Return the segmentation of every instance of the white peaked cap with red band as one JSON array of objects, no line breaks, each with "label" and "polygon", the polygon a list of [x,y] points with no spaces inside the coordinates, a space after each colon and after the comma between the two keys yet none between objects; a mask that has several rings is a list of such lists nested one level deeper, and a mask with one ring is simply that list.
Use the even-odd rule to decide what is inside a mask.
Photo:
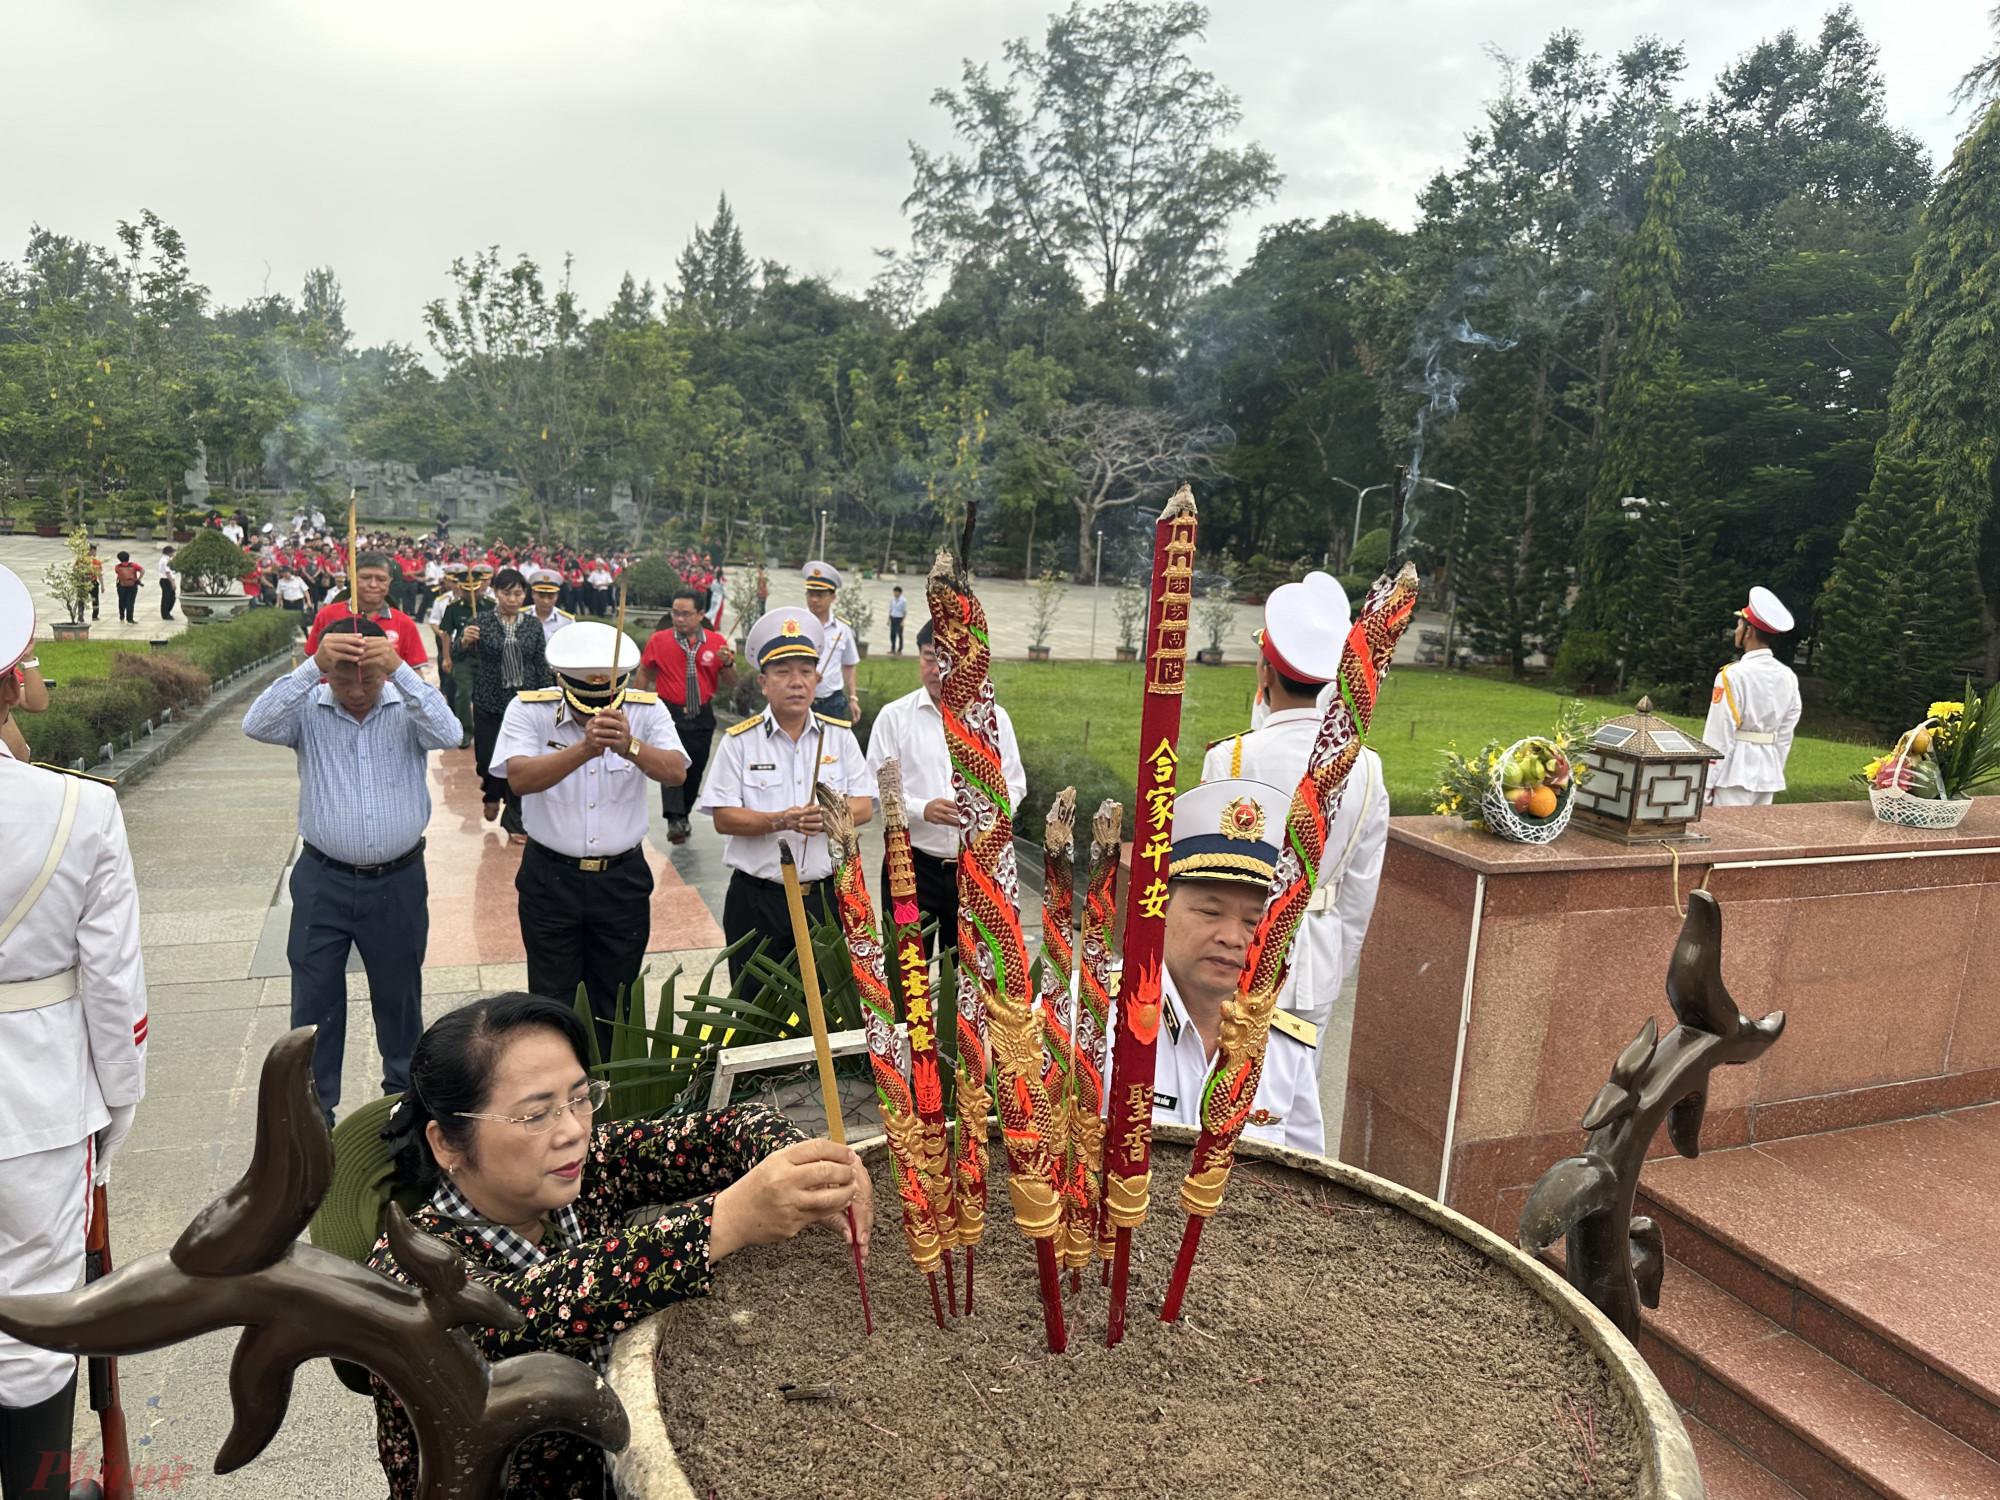
[{"label": "white peaked cap with red band", "polygon": [[35,609],[26,584],[10,569],[0,565],[0,671],[9,670],[28,654],[33,644],[35,625]]},{"label": "white peaked cap with red band", "polygon": [[1263,655],[1285,676],[1309,683],[1324,683],[1336,679],[1351,621],[1351,605],[1340,583],[1328,573],[1313,570],[1301,582],[1284,584],[1270,594],[1266,602],[1260,642]]},{"label": "white peaked cap with red band", "polygon": [[1795,620],[1792,614],[1773,592],[1761,586],[1754,586],[1750,589],[1747,606],[1739,612],[1752,626],[1765,635],[1783,635],[1795,629]]}]

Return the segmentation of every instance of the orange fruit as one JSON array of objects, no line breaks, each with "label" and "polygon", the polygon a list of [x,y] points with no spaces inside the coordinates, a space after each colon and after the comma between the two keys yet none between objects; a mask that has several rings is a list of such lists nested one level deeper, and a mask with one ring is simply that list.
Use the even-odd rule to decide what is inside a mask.
[{"label": "orange fruit", "polygon": [[1526,810],[1529,816],[1540,818],[1545,818],[1555,813],[1558,806],[1558,798],[1554,789],[1546,785],[1541,785],[1533,788],[1530,793]]}]

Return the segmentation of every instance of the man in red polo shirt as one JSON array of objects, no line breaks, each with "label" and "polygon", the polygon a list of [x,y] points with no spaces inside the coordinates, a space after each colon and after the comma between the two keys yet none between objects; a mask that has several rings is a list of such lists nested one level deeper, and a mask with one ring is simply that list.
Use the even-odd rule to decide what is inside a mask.
[{"label": "man in red polo shirt", "polygon": [[[376,552],[361,552],[356,561],[356,601],[361,614],[380,623],[387,634],[394,640],[399,656],[421,675],[429,660],[419,625],[407,614],[387,604],[391,578],[388,557]],[[327,603],[315,616],[305,647],[307,657],[315,655],[322,634],[335,620],[347,617],[349,610],[347,601]]]},{"label": "man in red polo shirt", "polygon": [[719,686],[732,686],[736,680],[734,656],[722,634],[705,626],[700,593],[686,585],[677,590],[671,601],[672,628],[654,632],[642,650],[637,678],[640,689],[654,691],[668,708],[689,763],[683,784],[662,787],[662,805],[671,844],[684,843],[690,834],[688,812],[699,792],[716,725],[712,702]]}]

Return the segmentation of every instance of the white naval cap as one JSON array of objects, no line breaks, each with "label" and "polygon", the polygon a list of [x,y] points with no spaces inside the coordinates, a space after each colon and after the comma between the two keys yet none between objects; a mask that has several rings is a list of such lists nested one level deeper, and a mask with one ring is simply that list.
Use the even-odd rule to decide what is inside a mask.
[{"label": "white naval cap", "polygon": [[35,611],[31,596],[25,583],[10,569],[0,565],[0,671],[9,670],[29,653],[33,643],[35,627]]},{"label": "white naval cap", "polygon": [[1783,635],[1795,629],[1795,620],[1792,614],[1773,592],[1762,586],[1754,586],[1750,589],[1747,607],[1738,612],[1759,632],[1766,635]]},{"label": "white naval cap", "polygon": [[759,618],[747,633],[745,644],[748,653],[760,671],[776,661],[790,658],[810,659],[817,665],[824,642],[824,632],[819,622],[804,607],[783,607],[769,611]]},{"label": "white naval cap", "polygon": [[1168,878],[1235,881],[1265,887],[1271,882],[1290,804],[1290,795],[1274,786],[1249,779],[1233,778],[1208,782],[1177,795]]},{"label": "white naval cap", "polygon": [[806,589],[823,589],[836,591],[843,586],[843,580],[838,570],[822,560],[807,561],[802,570]]},{"label": "white naval cap", "polygon": [[1328,573],[1313,570],[1301,582],[1283,584],[1267,598],[1264,614],[1265,626],[1258,636],[1265,658],[1287,677],[1310,683],[1327,683],[1337,678],[1351,620],[1351,607],[1342,585]]},{"label": "white naval cap", "polygon": [[538,590],[558,590],[562,583],[561,575],[548,568],[531,569],[528,576],[532,588]]},{"label": "white naval cap", "polygon": [[550,669],[563,676],[584,677],[612,674],[616,655],[616,671],[621,677],[638,668],[642,651],[633,639],[610,625],[597,622],[579,622],[566,627],[549,638],[544,652]]}]

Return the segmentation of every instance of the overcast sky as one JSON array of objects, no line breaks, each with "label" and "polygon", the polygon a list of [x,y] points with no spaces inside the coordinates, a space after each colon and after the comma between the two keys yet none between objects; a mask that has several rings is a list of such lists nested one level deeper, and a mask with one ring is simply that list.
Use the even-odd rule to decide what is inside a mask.
[{"label": "overcast sky", "polygon": [[[872,247],[903,244],[909,139],[946,144],[932,89],[957,83],[962,58],[994,59],[1007,37],[1040,32],[1050,0],[414,0],[0,0],[8,55],[8,129],[0,135],[0,257],[16,256],[32,223],[99,240],[148,207],[185,233],[196,275],[226,301],[297,287],[309,266],[332,264],[345,287],[351,323],[363,341],[421,341],[420,306],[442,292],[451,258],[492,243],[554,263],[570,251],[587,305],[600,306],[624,270],[665,281],[691,229],[727,191],[752,251],[858,289],[873,273]],[[1810,37],[1828,6],[1795,0],[1223,0],[1199,57],[1244,100],[1243,134],[1273,150],[1287,182],[1256,223],[1350,209],[1409,224],[1415,189],[1455,156],[1498,77],[1486,47],[1527,55],[1556,27],[1575,26],[1605,56],[1646,32],[1686,44],[1691,92],[1758,40],[1791,26]],[[1989,50],[1988,0],[1853,0],[1883,59],[1890,117],[1945,160],[1963,122],[1948,103],[1957,76]],[[1238,258],[1255,244],[1253,222],[1238,234]]]}]

